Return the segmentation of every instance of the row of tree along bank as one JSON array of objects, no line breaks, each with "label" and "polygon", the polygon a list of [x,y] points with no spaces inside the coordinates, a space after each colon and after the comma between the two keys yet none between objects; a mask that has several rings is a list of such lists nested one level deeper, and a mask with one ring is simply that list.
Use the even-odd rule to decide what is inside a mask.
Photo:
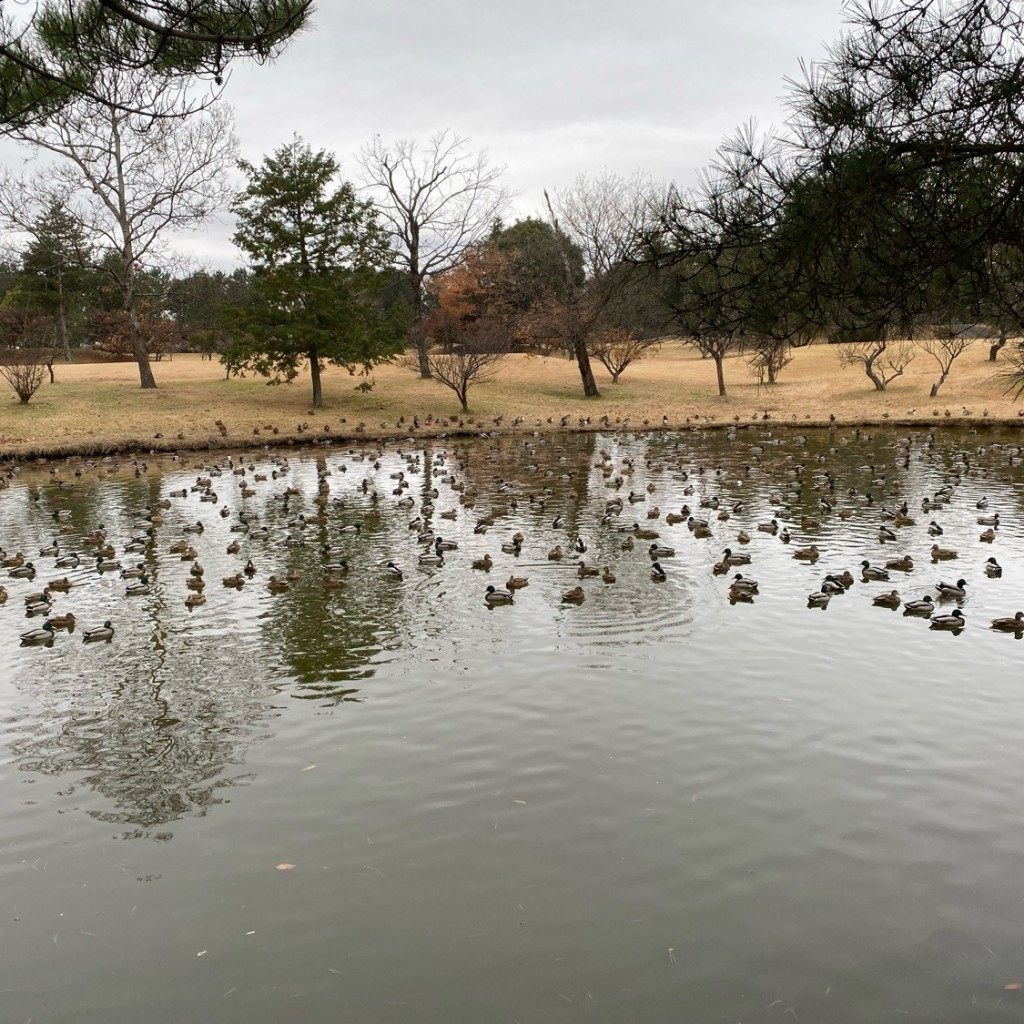
[{"label": "row of tree along bank", "polygon": [[[924,350],[939,367],[934,396],[973,336],[989,337],[993,360],[1003,351],[1011,387],[1024,383],[1024,176],[1018,96],[1024,49],[1024,13],[1019,2],[874,0],[850,8],[850,31],[791,90],[791,115],[780,131],[763,137],[751,128],[726,142],[695,188],[657,185],[643,175],[581,175],[571,187],[551,191],[541,216],[506,224],[510,201],[503,168],[450,129],[423,141],[374,139],[361,150],[354,179],[343,179],[336,157],[297,138],[255,163],[240,162],[231,117],[216,91],[196,100],[195,76],[219,78],[223,61],[240,54],[270,57],[305,20],[309,4],[278,0],[248,22],[247,4],[211,4],[204,30],[194,4],[141,3],[133,14],[102,3],[82,22],[57,19],[18,48],[0,32],[1,110],[5,131],[50,165],[0,181],[0,214],[21,256],[3,269],[0,345],[21,350],[69,350],[80,342],[132,353],[143,388],[157,386],[150,359],[186,345],[219,356],[229,373],[254,372],[285,383],[308,371],[314,406],[321,406],[323,366],[342,365],[369,388],[372,366],[410,350],[412,371],[450,387],[466,409],[470,384],[487,377],[510,349],[562,351],[576,363],[584,396],[599,394],[592,362],[603,363],[613,380],[665,334],[685,338],[716,364],[719,394],[726,394],[725,355],[749,352],[762,383],[775,384],[792,348],[829,338],[879,391],[901,375],[912,354]],[[235,274],[184,271],[167,245],[171,233],[195,229],[223,208],[237,217],[235,241],[247,265]],[[74,43],[88,54],[80,74],[59,61]]]}]

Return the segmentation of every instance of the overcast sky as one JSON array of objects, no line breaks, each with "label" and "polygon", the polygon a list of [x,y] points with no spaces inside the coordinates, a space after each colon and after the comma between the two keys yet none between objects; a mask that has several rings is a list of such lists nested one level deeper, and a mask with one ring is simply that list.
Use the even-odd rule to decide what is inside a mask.
[{"label": "overcast sky", "polygon": [[[754,117],[764,129],[785,118],[786,76],[800,77],[800,59],[816,60],[843,29],[842,0],[591,0],[521,0],[516,5],[475,0],[387,0],[378,3],[319,0],[313,23],[274,65],[233,68],[225,98],[233,105],[244,157],[255,162],[297,133],[315,148],[327,148],[337,156],[347,177],[356,173],[353,155],[370,137],[423,139],[449,126],[507,166],[507,184],[518,193],[515,215],[541,215],[542,190],[567,187],[579,173],[647,171],[655,180],[690,183],[724,136]],[[201,264],[226,267],[239,263],[226,217],[187,241]]]}]

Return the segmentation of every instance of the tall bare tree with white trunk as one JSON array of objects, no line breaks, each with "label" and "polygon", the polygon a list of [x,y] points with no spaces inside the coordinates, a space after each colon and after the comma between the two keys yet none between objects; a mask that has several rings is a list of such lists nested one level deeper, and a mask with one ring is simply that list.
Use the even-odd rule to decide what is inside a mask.
[{"label": "tall bare tree with white trunk", "polygon": [[423,143],[407,138],[387,145],[378,135],[360,153],[361,183],[375,198],[383,222],[390,228],[397,263],[407,275],[414,314],[413,329],[421,378],[431,378],[425,329],[426,285],[430,278],[456,266],[469,248],[482,240],[506,212],[513,194],[501,181],[506,165],[492,164],[486,149],[475,152],[469,149],[469,140],[446,128]]},{"label": "tall bare tree with white trunk", "polygon": [[165,116],[180,106],[180,85],[138,73],[110,71],[97,77],[92,95],[80,97],[53,114],[45,125],[35,125],[12,133],[20,142],[56,159],[53,164],[29,177],[0,180],[0,218],[16,230],[57,200],[81,226],[99,260],[98,265],[133,327],[132,347],[143,389],[156,387],[140,322],[140,282],[146,268],[167,264],[167,241],[172,232],[195,227],[229,202],[232,191],[229,170],[236,160],[237,146],[230,108],[218,105],[182,119]]}]

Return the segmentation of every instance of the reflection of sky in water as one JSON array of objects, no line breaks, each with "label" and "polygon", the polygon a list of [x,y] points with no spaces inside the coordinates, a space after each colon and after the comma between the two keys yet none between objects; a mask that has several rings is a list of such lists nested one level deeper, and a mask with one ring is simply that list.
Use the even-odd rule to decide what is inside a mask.
[{"label": "reflection of sky in water", "polygon": [[[175,498],[145,559],[154,591],[129,599],[117,574],[57,569],[44,557],[36,581],[4,580],[11,597],[0,609],[0,739],[7,753],[0,770],[11,892],[18,892],[22,941],[12,953],[13,1019],[127,1019],[141,1014],[138,992],[111,983],[129,963],[147,992],[180,1019],[236,986],[225,1019],[278,1020],[302,997],[308,1019],[330,1019],[339,977],[356,1020],[392,1020],[401,1002],[420,1020],[487,1019],[498,1001],[514,1019],[570,1020],[582,1005],[593,1020],[755,1017],[780,997],[806,1019],[869,1020],[902,1006],[933,1020],[962,1020],[976,996],[992,1020],[1011,1019],[1017,925],[1011,892],[1023,848],[1017,640],[985,629],[990,618],[1024,608],[1020,468],[1013,463],[1015,431],[915,433],[908,448],[891,433],[752,431],[402,442],[362,457],[342,447],[245,453],[213,480],[217,503]],[[55,507],[73,511],[63,548],[75,551],[100,523],[120,553],[138,511],[205,475],[203,463],[154,459],[138,478],[131,463],[85,469],[67,492],[45,470],[24,470],[0,496],[0,547],[33,553],[53,535]],[[957,637],[871,604],[870,596],[895,588],[907,599],[964,576],[968,627]],[[76,584],[53,608],[76,613],[80,630],[45,648],[19,648],[24,595],[65,572]],[[821,612],[805,605],[823,575],[908,554],[915,570],[854,587]],[[760,592],[752,604],[729,605],[728,578],[710,572],[725,546],[750,552]],[[190,564],[167,550],[198,517],[207,604],[185,610]],[[646,540],[623,550],[634,519],[676,549],[664,584],[652,584]],[[459,545],[440,567],[418,565],[417,516]],[[587,564],[611,567],[617,582],[577,578],[575,554],[553,563],[547,551],[581,535]],[[341,546],[350,565],[343,590],[323,590],[319,563],[326,542]],[[487,608],[482,591],[514,574],[530,577],[511,607]],[[917,523],[880,542],[881,509],[906,500]],[[713,537],[700,540],[664,517],[685,505],[710,520]],[[1003,520],[994,545],[980,543],[975,503],[984,495]],[[927,524],[935,518],[959,559],[933,566]],[[242,508],[256,511],[271,540],[261,542],[230,531]],[[83,645],[79,631],[108,617],[118,630],[111,644]],[[258,573],[240,592],[220,585],[251,556]],[[950,505],[923,513],[920,502],[953,479]],[[793,532],[790,546],[756,528],[775,516]],[[209,947],[218,978],[192,974],[196,952]],[[814,542],[823,552],[816,565],[792,559],[793,549]],[[269,594],[267,579],[296,573],[288,593]],[[982,564],[993,555],[1005,566],[1002,580],[987,580]],[[587,597],[578,607],[559,599],[579,582]],[[599,522],[616,495],[626,504],[612,523]],[[519,556],[500,550],[519,531],[526,538]],[[90,932],[104,937],[90,954],[77,945]],[[146,878],[148,900],[120,887]],[[486,552],[495,560],[489,574],[470,568]],[[176,841],[111,845],[121,836]],[[293,525],[324,510],[328,525]],[[405,570],[401,581],[384,573],[390,559]]]}]

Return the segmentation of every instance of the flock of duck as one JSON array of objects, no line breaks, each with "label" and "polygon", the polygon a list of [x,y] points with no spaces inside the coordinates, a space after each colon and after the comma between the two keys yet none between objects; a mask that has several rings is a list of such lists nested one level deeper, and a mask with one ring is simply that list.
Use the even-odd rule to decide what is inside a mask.
[{"label": "flock of duck", "polygon": [[[39,572],[72,571],[22,595],[26,615],[43,622],[19,634],[22,645],[51,645],[57,633],[76,629],[75,613],[55,614],[55,604],[88,574],[122,579],[126,598],[150,594],[157,545],[189,564],[184,605],[192,612],[206,603],[206,577],[198,549],[209,530],[195,504],[210,503],[210,514],[229,521],[226,554],[238,556],[237,570],[221,578],[224,587],[239,590],[252,582],[270,551],[305,548],[315,553],[323,589],[339,590],[359,556],[361,536],[384,516],[408,515],[417,571],[439,569],[452,560],[485,574],[498,567],[486,535],[506,517],[522,522],[525,513],[545,536],[531,542],[521,526],[499,542],[513,567],[531,559],[570,566],[578,582],[560,593],[563,604],[585,602],[588,578],[611,586],[618,581],[609,551],[645,553],[652,583],[668,582],[679,543],[728,536],[727,545],[710,567],[710,575],[725,577],[730,603],[753,603],[762,585],[749,574],[751,534],[782,545],[824,534],[827,518],[875,520],[879,544],[896,544],[918,524],[907,500],[884,504],[900,486],[875,464],[858,467],[869,478],[869,486],[840,488],[828,458],[860,435],[855,431],[818,456],[803,458],[806,437],[765,438],[745,446],[743,464],[706,468],[681,446],[650,444],[644,455],[603,450],[588,469],[588,495],[600,483],[615,494],[584,510],[570,455],[559,454],[549,437],[527,438],[516,458],[517,479],[496,477],[489,456],[473,466],[473,451],[372,449],[317,453],[316,488],[295,486],[288,458],[239,454],[202,466],[194,482],[132,512],[127,531],[73,522],[73,512],[59,502],[89,473],[108,474],[113,467],[96,462],[52,467],[49,484],[29,488],[30,496],[52,524],[54,536],[33,556],[0,549],[0,562],[11,582],[0,586],[0,605],[21,585],[32,586]],[[967,622],[963,607],[970,585],[959,573],[905,599],[896,588],[872,594],[871,604],[929,620],[931,628],[960,632]],[[847,568],[828,571],[806,598],[807,607],[823,609],[858,583],[888,583],[916,572],[915,558],[905,553],[876,562],[862,557],[857,577]],[[960,558],[960,551],[940,544],[942,511],[956,501],[959,484],[984,472],[971,454],[960,452],[946,470],[944,482],[920,501],[921,511],[929,516],[930,560],[936,564]],[[773,518],[755,522],[737,488],[762,474],[770,447],[785,445],[772,461],[786,481],[781,491],[767,494]],[[503,586],[488,583],[481,593],[486,606],[512,605],[531,579],[513,571]],[[1003,520],[984,496],[974,503],[980,545],[995,542]],[[913,448],[934,448],[933,433],[894,439],[893,466],[908,469]],[[376,565],[382,579],[401,581],[407,573],[396,548]],[[666,480],[686,502],[664,515],[654,502]],[[273,594],[287,593],[303,571],[270,574],[264,587]],[[1024,635],[1024,611],[990,620],[991,629]],[[112,640],[115,629],[107,619],[80,632],[86,643]],[[817,541],[792,548],[792,558],[813,566],[823,556]],[[1011,468],[1024,459],[1019,446],[990,446]],[[461,520],[462,543],[440,531],[434,520]],[[1003,576],[996,557],[977,558],[987,580]],[[128,464],[137,477],[150,469],[137,460]],[[248,499],[261,496],[272,504],[259,510]],[[456,500],[450,508],[438,509],[442,493]],[[675,529],[673,544],[662,537],[662,525]],[[595,563],[586,559],[593,547],[606,555]],[[18,473],[14,467],[4,479],[9,487]],[[227,480],[239,498],[226,499]],[[548,549],[543,540],[553,535],[558,542]]]}]

